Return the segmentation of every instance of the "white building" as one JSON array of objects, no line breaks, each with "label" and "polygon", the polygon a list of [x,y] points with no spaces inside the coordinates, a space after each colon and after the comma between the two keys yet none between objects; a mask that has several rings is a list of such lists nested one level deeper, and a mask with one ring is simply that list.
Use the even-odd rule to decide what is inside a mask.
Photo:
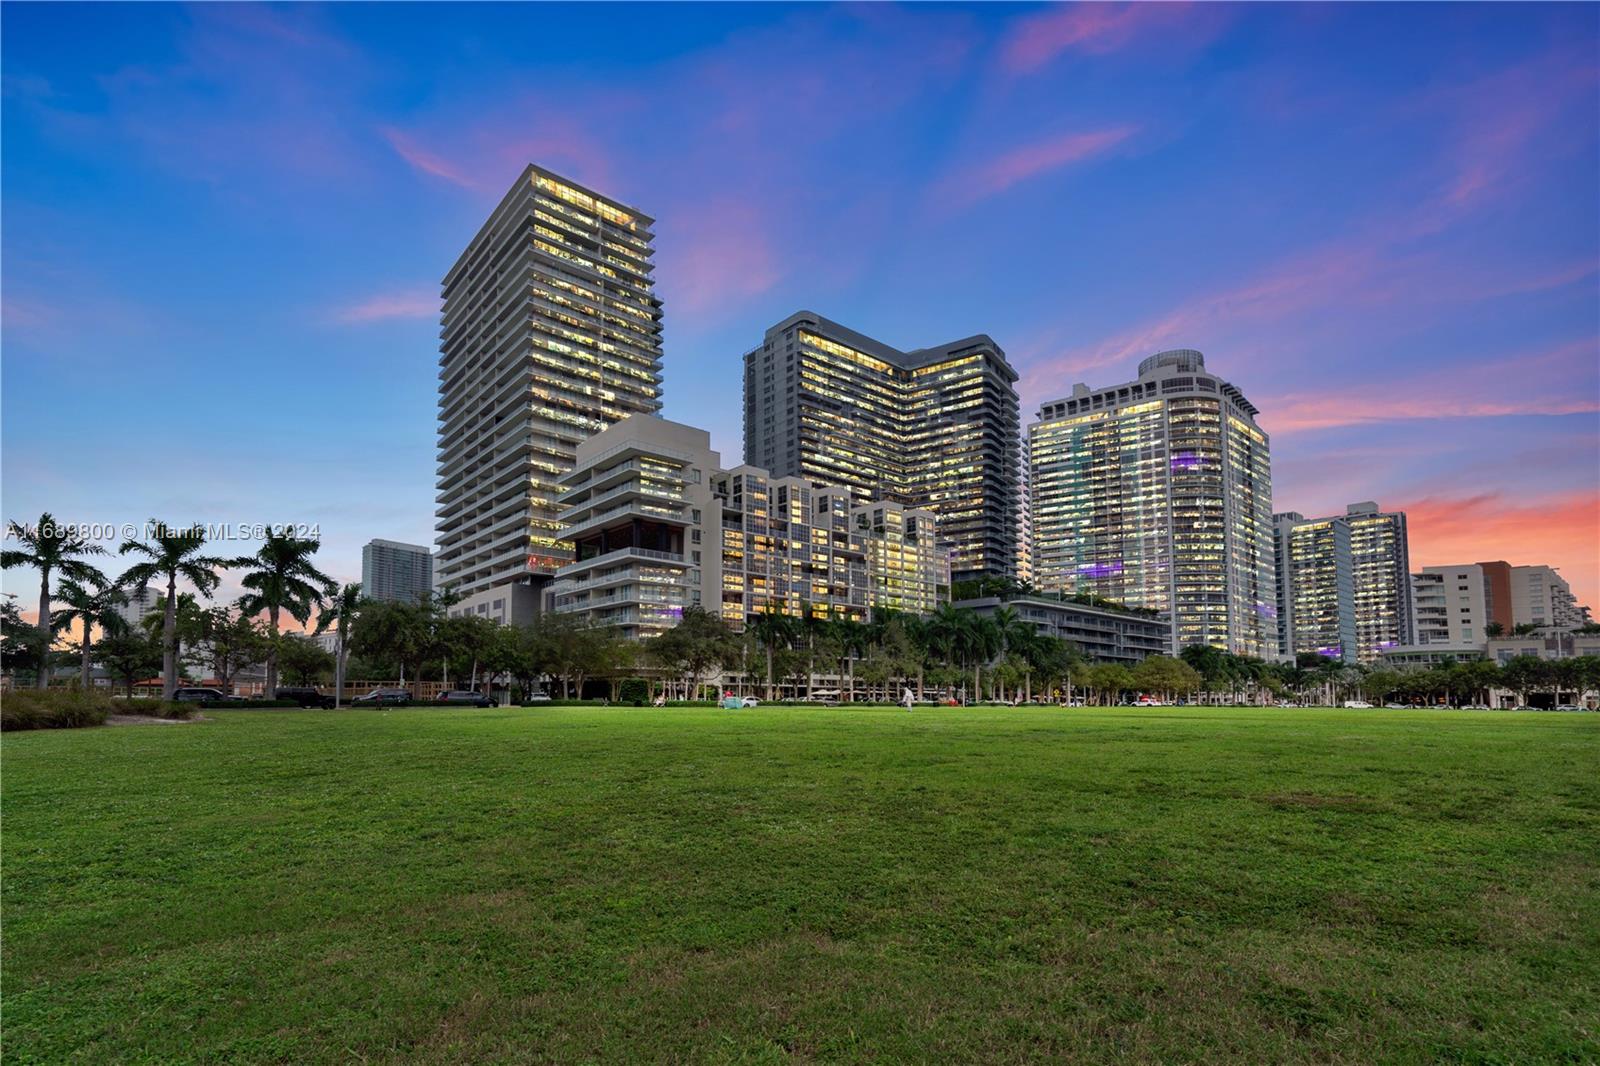
[{"label": "white building", "polygon": [[431,595],[434,585],[433,556],[430,547],[374,538],[362,548],[362,595],[373,600],[392,602],[418,603],[426,595]]},{"label": "white building", "polygon": [[1069,397],[1045,403],[1028,431],[1034,584],[1044,591],[1087,592],[1122,604],[1156,610],[1170,618],[1173,648],[1203,643],[1239,654],[1267,657],[1278,650],[1269,441],[1255,421],[1257,410],[1236,387],[1208,373],[1200,352],[1184,349],[1159,353],[1139,363],[1138,380],[1100,389],[1077,383]]}]

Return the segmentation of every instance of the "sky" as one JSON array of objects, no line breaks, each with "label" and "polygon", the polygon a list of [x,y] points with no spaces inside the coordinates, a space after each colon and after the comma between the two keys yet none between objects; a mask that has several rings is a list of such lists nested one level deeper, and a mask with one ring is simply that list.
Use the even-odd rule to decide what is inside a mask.
[{"label": "sky", "polygon": [[[1019,370],[1024,419],[1077,383],[1130,381],[1142,356],[1188,346],[1252,399],[1272,440],[1275,508],[1322,516],[1364,499],[1409,512],[1413,567],[1494,559],[1559,566],[1583,602],[1600,605],[1600,5],[589,5],[100,6],[4,4],[0,184],[0,518],[24,521],[48,510],[65,522],[302,522],[320,529],[324,570],[358,581],[361,544],[374,537],[431,544],[439,281],[527,162],[536,162],[656,217],[656,281],[665,312],[665,416],[707,428],[729,465],[742,459],[740,357],[780,318],[807,308],[907,350],[987,332]],[[36,577],[12,570],[4,585],[29,603]]]}]

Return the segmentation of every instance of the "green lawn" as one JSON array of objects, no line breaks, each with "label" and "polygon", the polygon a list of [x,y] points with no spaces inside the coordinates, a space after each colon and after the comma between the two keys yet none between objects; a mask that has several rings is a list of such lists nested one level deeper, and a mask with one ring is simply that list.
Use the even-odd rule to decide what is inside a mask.
[{"label": "green lawn", "polygon": [[214,722],[5,735],[3,746],[3,1037],[6,1062],[784,1060],[1588,1062],[1600,1060],[1600,715],[1229,709],[645,709],[550,708],[525,710],[211,711]]}]

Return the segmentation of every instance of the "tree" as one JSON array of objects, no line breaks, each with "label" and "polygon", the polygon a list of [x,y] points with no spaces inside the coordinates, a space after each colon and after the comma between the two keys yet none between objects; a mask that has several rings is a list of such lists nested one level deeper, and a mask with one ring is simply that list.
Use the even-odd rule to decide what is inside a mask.
[{"label": "tree", "polygon": [[350,583],[343,586],[320,610],[315,632],[321,634],[331,623],[336,629],[335,670],[335,708],[341,707],[346,668],[349,656],[348,641],[352,623],[363,607],[362,586],[358,583]]},{"label": "tree", "polygon": [[1501,682],[1517,694],[1519,706],[1526,706],[1528,702],[1528,694],[1543,684],[1547,675],[1545,661],[1535,656],[1524,655],[1511,658],[1500,668]]},{"label": "tree", "polygon": [[183,529],[171,527],[152,519],[147,528],[151,535],[149,543],[129,539],[119,547],[119,553],[141,555],[146,560],[135,564],[122,575],[120,583],[142,594],[153,581],[164,581],[166,590],[162,635],[163,659],[163,699],[171,700],[178,686],[177,582],[181,578],[192,585],[200,596],[209,597],[221,580],[217,571],[233,565],[229,559],[201,554],[205,543],[205,530],[198,525]]},{"label": "tree", "polygon": [[330,673],[335,667],[335,656],[313,639],[299,634],[286,634],[280,640],[277,648],[279,661],[283,674],[296,684],[309,685]]},{"label": "tree", "polygon": [[131,627],[120,633],[103,636],[94,649],[95,660],[114,678],[119,678],[123,681],[126,692],[131,696],[137,681],[150,677],[162,668],[162,648],[157,638],[139,629]]},{"label": "tree", "polygon": [[769,599],[764,608],[752,621],[750,628],[765,650],[766,664],[766,689],[764,699],[773,700],[774,658],[777,648],[791,646],[798,632],[799,626],[796,619],[779,611],[773,601]]},{"label": "tree", "polygon": [[82,625],[82,638],[80,642],[81,667],[80,684],[86,690],[91,685],[91,661],[92,631],[97,628],[107,635],[127,629],[126,621],[116,610],[117,605],[127,603],[127,597],[120,587],[101,578],[86,583],[67,577],[58,590],[63,607],[54,612],[54,629],[69,630],[74,623]]},{"label": "tree", "polygon": [[1131,678],[1135,687],[1170,698],[1181,692],[1193,691],[1201,685],[1201,675],[1185,662],[1162,655],[1150,655],[1133,669]]},{"label": "tree", "polygon": [[47,643],[37,626],[27,623],[22,617],[13,597],[8,594],[0,608],[0,663],[5,672],[16,678],[19,670],[41,670]]},{"label": "tree", "polygon": [[266,686],[269,697],[277,687],[280,613],[286,612],[302,626],[307,624],[314,610],[339,591],[337,583],[310,562],[321,542],[316,538],[302,538],[279,532],[269,532],[256,554],[235,560],[233,565],[254,568],[247,571],[240,583],[249,591],[240,601],[241,610],[253,615],[266,612],[271,645],[266,663]]},{"label": "tree", "polygon": [[1513,626],[1512,635],[1517,637],[1537,634],[1542,627],[1539,623],[1520,623]]},{"label": "tree", "polygon": [[686,696],[692,697],[695,690],[713,667],[724,668],[740,662],[741,643],[723,619],[699,606],[686,607],[678,625],[651,640],[646,647],[646,655],[668,670],[684,679]]},{"label": "tree", "polygon": [[1498,639],[1504,635],[1505,629],[1504,625],[1497,621],[1491,621],[1484,628],[1485,635],[1491,640]]},{"label": "tree", "polygon": [[435,637],[442,610],[437,601],[425,596],[420,603],[393,601],[363,601],[360,611],[351,624],[348,646],[356,655],[385,670],[397,670],[401,684],[408,674],[414,679],[420,677],[423,663],[435,646]]},{"label": "tree", "polygon": [[270,650],[270,642],[258,622],[239,608],[217,606],[198,611],[187,625],[180,619],[179,632],[193,647],[193,662],[210,671],[225,693],[231,693],[234,678],[240,671],[263,663]]},{"label": "tree", "polygon": [[82,561],[83,556],[106,554],[105,549],[86,540],[72,527],[58,524],[52,515],[46,511],[32,528],[8,522],[6,537],[16,539],[22,547],[0,551],[0,568],[7,569],[23,566],[35,568],[40,576],[40,591],[36,624],[44,643],[36,683],[39,688],[47,688],[50,672],[45,661],[55,628],[51,605],[51,577],[53,573],[81,583],[105,583],[105,575],[91,564]]}]

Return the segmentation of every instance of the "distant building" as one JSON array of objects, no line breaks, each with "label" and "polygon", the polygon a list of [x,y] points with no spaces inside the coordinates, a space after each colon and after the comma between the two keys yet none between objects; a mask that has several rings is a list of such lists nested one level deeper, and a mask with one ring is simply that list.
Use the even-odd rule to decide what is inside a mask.
[{"label": "distant building", "polygon": [[1100,661],[1133,664],[1151,655],[1171,653],[1169,624],[1165,617],[1080,604],[1047,596],[1018,596],[1010,598],[982,597],[958,601],[953,605],[989,617],[1002,607],[1009,607],[1024,621],[1033,625],[1039,634],[1071,641],[1087,656]]},{"label": "distant building", "polygon": [[1518,625],[1528,624],[1566,629],[1576,628],[1586,623],[1588,611],[1578,605],[1567,581],[1552,567],[1544,565],[1510,567],[1510,584],[1513,624]]},{"label": "distant building", "polygon": [[132,628],[136,629],[141,626],[145,618],[155,610],[157,601],[165,594],[157,589],[155,584],[147,585],[142,594],[138,589],[132,588],[126,589],[127,602],[116,607],[115,612]]},{"label": "distant building", "polygon": [[1208,373],[1200,352],[1185,349],[1163,352],[1141,361],[1136,381],[1098,389],[1079,383],[1069,397],[1044,403],[1028,433],[1034,584],[1044,591],[1087,592],[1111,601],[1157,610],[1169,618],[1174,648],[1201,643],[1244,655],[1267,657],[1279,648],[1274,563],[1269,438],[1255,423],[1257,409],[1232,385]]},{"label": "distant building", "polygon": [[804,478],[774,478],[764,469],[746,466],[723,470],[704,430],[643,415],[632,417],[578,446],[576,464],[560,497],[563,537],[573,544],[578,559],[559,570],[551,587],[554,611],[582,614],[592,624],[619,627],[630,638],[652,637],[676,624],[686,607],[699,604],[739,629],[768,608],[788,615],[867,620],[874,605],[927,614],[949,599],[948,548],[938,539],[934,514],[887,500],[858,504],[853,493],[843,486],[817,487]]},{"label": "distant building", "polygon": [[1381,512],[1376,503],[1369,501],[1348,506],[1345,518],[1349,525],[1354,572],[1355,627],[1359,662],[1375,661],[1385,648],[1416,643],[1412,610],[1408,531],[1404,512]]},{"label": "distant building", "polygon": [[439,585],[461,594],[463,612],[520,622],[537,616],[550,575],[573,559],[571,547],[561,540],[556,500],[579,443],[631,414],[656,412],[661,406],[661,304],[655,295],[652,220],[634,209],[534,165],[525,169],[444,278],[438,382],[437,529]]},{"label": "distant building", "polygon": [[744,355],[744,460],[777,478],[802,477],[817,485],[847,487],[857,503],[884,499],[935,513],[940,537],[951,546],[954,578],[1015,577],[1017,564],[1018,455],[1020,431],[1015,373],[996,342],[982,334],[930,348],[902,351],[808,311],[798,312],[767,330],[762,344]]},{"label": "distant building", "polygon": [[420,602],[424,595],[432,593],[434,582],[433,556],[429,547],[374,538],[362,548],[362,593],[364,597],[379,601],[413,603]]},{"label": "distant building", "polygon": [[1485,648],[1485,657],[1502,665],[1514,658],[1529,656],[1545,659],[1566,659],[1581,656],[1600,656],[1600,634],[1580,634],[1556,630],[1546,630],[1537,634],[1519,637],[1505,637],[1489,641]]},{"label": "distant building", "polygon": [[1306,520],[1300,513],[1288,512],[1274,516],[1275,533],[1280,656],[1289,661],[1305,653],[1352,662],[1357,660],[1354,565],[1349,523],[1343,518]]},{"label": "distant building", "polygon": [[1505,562],[1476,563],[1425,567],[1412,575],[1413,601],[1417,643],[1421,645],[1480,646],[1489,638],[1488,626],[1498,623],[1502,633],[1509,634],[1515,623],[1510,593],[1512,568]]}]

